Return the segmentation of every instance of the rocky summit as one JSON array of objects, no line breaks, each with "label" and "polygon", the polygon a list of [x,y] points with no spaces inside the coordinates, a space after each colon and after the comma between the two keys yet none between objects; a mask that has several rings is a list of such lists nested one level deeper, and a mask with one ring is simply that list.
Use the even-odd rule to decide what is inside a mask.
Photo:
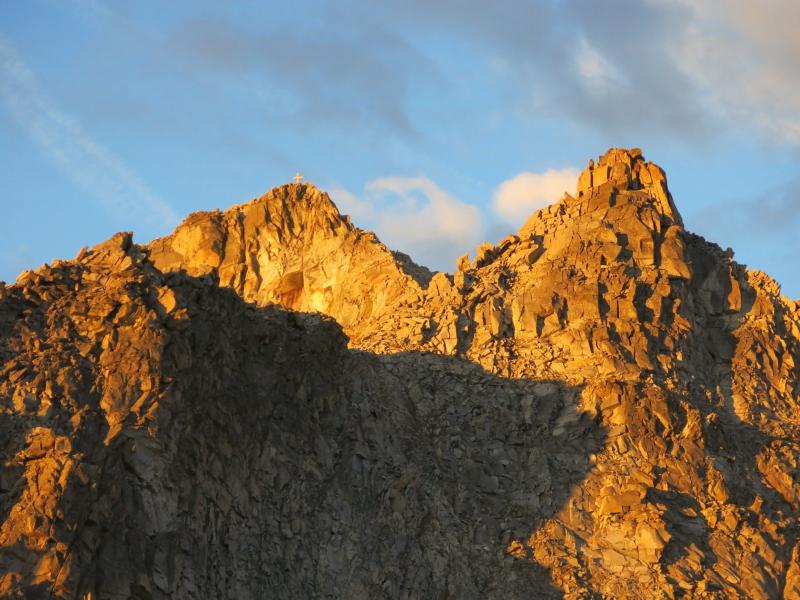
[{"label": "rocky summit", "polygon": [[532,215],[517,233],[461,259],[454,274],[430,272],[351,223],[324,193],[308,183],[283,185],[244,205],[190,215],[170,236],[139,246],[124,232],[70,259],[27,272],[0,290],[0,596],[12,598],[151,599],[178,598],[800,598],[800,309],[769,276],[734,262],[732,253],[685,230],[662,170],[637,150],[611,149],[581,173],[575,193]]}]

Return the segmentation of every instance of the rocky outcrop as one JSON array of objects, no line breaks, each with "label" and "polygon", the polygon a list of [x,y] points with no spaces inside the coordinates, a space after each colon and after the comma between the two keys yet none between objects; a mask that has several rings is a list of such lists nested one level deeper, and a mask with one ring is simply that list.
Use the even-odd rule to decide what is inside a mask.
[{"label": "rocky outcrop", "polygon": [[417,303],[422,288],[430,278],[428,270],[413,264],[409,258],[393,253],[381,243],[374,234],[354,227],[346,217],[342,217],[329,197],[310,184],[294,184],[277,188],[250,203],[233,207],[224,212],[215,211],[190,215],[173,234],[150,243],[150,255],[156,267],[165,272],[183,270],[194,276],[210,275],[219,280],[220,285],[234,289],[242,298],[260,305],[276,303],[293,310],[321,312],[332,316],[349,331],[386,318],[397,305]]},{"label": "rocky outcrop", "polygon": [[431,273],[352,225],[323,192],[308,184],[285,185],[245,205],[190,216],[172,235],[140,247],[125,233],[70,260],[43,267],[0,289],[0,452],[0,594],[34,597],[462,597],[755,598],[800,597],[800,486],[798,482],[800,378],[800,306],[782,296],[776,282],[733,261],[731,253],[685,231],[661,170],[635,150],[612,149],[581,174],[576,193],[531,216],[518,233],[461,260],[455,273]]}]

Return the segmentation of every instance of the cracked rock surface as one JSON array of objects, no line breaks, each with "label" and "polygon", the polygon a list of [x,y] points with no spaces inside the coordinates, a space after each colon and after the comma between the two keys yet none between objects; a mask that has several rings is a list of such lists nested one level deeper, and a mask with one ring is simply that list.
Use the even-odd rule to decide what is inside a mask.
[{"label": "cracked rock surface", "polygon": [[661,170],[637,150],[612,149],[582,172],[575,193],[531,216],[518,233],[460,260],[455,273],[433,273],[353,225],[324,193],[309,184],[283,185],[244,205],[189,216],[171,235],[141,246],[122,233],[72,259],[27,272],[0,293],[0,596],[38,598],[549,598],[800,598],[800,304],[782,296],[775,281],[734,261],[730,252],[686,231]]}]

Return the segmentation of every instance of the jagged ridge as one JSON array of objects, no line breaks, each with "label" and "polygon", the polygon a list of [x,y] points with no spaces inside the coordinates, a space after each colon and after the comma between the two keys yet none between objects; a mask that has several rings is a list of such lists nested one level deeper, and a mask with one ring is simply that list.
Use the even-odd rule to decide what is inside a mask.
[{"label": "jagged ridge", "polygon": [[[140,248],[123,238],[66,263],[28,275],[2,293],[3,350],[10,366],[0,376],[0,398],[16,433],[6,452],[4,548],[0,563],[19,576],[2,579],[5,590],[31,590],[41,583],[59,595],[81,592],[191,596],[257,597],[270,587],[284,595],[365,597],[423,595],[539,597],[558,592],[570,597],[789,597],[800,593],[798,447],[800,311],[766,275],[747,270],[719,247],[685,231],[662,170],[644,159],[640,150],[612,149],[582,172],[576,193],[531,216],[518,233],[461,261],[457,272],[429,274],[341,216],[326,194],[309,185],[287,185],[229,211],[192,214],[172,235]],[[42,477],[24,458],[44,443],[26,433],[35,425],[51,430],[40,468],[76,462],[76,430],[64,427],[83,411],[101,425],[88,443],[100,457],[117,456],[119,441],[132,436],[154,444],[150,459],[165,467],[138,479],[114,468],[90,472],[85,481],[125,481],[131,500],[118,500],[121,510],[91,517],[91,523],[125,529],[144,519],[152,533],[134,543],[153,559],[118,561],[119,545],[82,540],[92,551],[75,555],[60,531],[90,517],[60,517],[57,508],[43,513],[36,503],[71,506],[69,476],[60,487],[13,483]],[[256,467],[255,492],[239,493],[243,454]],[[272,305],[329,315],[342,327],[352,351],[330,321],[281,312]],[[287,464],[297,487],[275,484],[274,452]],[[221,578],[198,576],[210,566],[235,573],[236,587],[225,588]],[[195,497],[166,489],[202,479],[213,474]],[[88,399],[79,404],[64,377],[84,382]],[[293,412],[288,422],[258,408],[259,401]],[[30,571],[45,555],[63,576]],[[175,514],[203,521],[203,532],[176,525]],[[286,438],[274,432],[292,424],[304,424],[301,437]],[[192,508],[197,499],[222,507],[218,517]],[[356,570],[326,554],[343,545]],[[179,540],[186,552],[171,558],[165,540]],[[123,290],[111,300],[91,300],[107,288]],[[217,417],[220,395],[236,409]],[[42,528],[25,529],[28,514],[42,518]],[[167,518],[139,506],[169,507]],[[240,441],[241,420],[252,428]],[[295,512],[296,497],[310,498]],[[199,454],[182,454],[184,442]]]}]

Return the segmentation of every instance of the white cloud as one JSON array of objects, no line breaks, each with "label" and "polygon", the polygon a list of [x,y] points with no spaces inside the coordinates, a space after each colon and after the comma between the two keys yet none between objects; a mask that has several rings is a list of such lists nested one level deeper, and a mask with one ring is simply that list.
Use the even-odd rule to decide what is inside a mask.
[{"label": "white cloud", "polygon": [[452,271],[459,256],[470,252],[485,239],[505,235],[509,223],[518,226],[533,212],[560,199],[566,190],[574,190],[580,170],[573,168],[549,169],[542,173],[522,173],[501,183],[495,190],[491,215],[483,213],[478,206],[464,202],[425,177],[385,177],[376,179],[366,184],[363,194],[358,195],[339,185],[326,186],[330,195],[341,211],[351,216],[356,225],[374,231],[389,248],[407,253],[418,263],[437,270]]},{"label": "white cloud", "polygon": [[352,193],[343,186],[334,184],[326,187],[327,192],[334,201],[341,213],[349,215],[357,224],[370,221],[374,218],[375,214],[373,204],[359,197]]},{"label": "white cloud", "polygon": [[560,199],[564,193],[575,189],[580,170],[575,168],[564,168],[562,169],[550,169],[542,173],[523,172],[503,182],[496,188],[493,198],[493,210],[500,216],[513,223],[519,223],[534,212]]},{"label": "white cloud", "polygon": [[381,240],[391,248],[410,254],[414,260],[430,268],[452,271],[457,258],[479,243],[483,227],[480,210],[477,206],[461,201],[426,177],[385,177],[371,181],[366,185],[364,194],[360,197],[339,186],[329,186],[330,194],[342,212],[350,214],[359,226],[375,231]]},{"label": "white cloud", "polygon": [[480,225],[480,212],[478,207],[460,201],[429,179],[422,177],[411,178],[395,177],[385,177],[370,182],[366,187],[368,195],[393,203],[391,210],[385,203],[380,217],[384,222],[384,228],[392,238],[418,242],[433,237],[452,242],[462,241],[476,233]]},{"label": "white cloud", "polygon": [[178,221],[177,215],[167,202],[150,189],[147,185],[107,148],[98,143],[73,117],[59,109],[42,91],[34,74],[28,67],[11,44],[0,38],[0,102],[9,114],[49,156],[64,174],[102,206],[119,216],[129,218],[132,213],[155,225],[173,224]]}]

